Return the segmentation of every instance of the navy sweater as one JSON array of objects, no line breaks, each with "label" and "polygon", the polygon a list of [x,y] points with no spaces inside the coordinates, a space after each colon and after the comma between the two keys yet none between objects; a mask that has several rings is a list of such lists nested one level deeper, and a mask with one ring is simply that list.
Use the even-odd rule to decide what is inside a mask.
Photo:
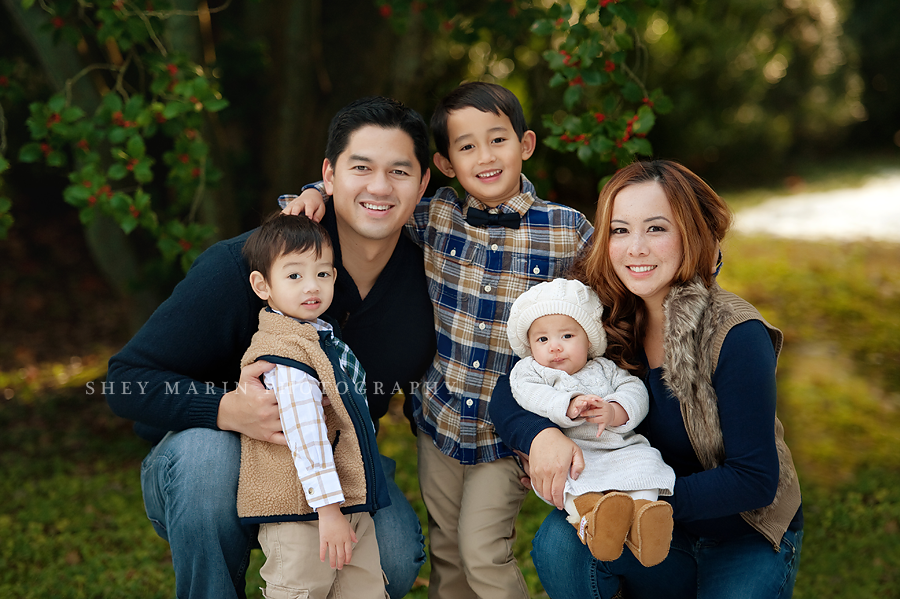
[{"label": "navy sweater", "polygon": [[[116,415],[135,421],[137,434],[155,443],[168,431],[199,427],[216,429],[219,401],[225,392],[234,390],[240,375],[240,360],[258,326],[258,314],[264,303],[250,290],[249,269],[240,252],[250,232],[215,244],[199,256],[183,280],[124,348],[110,359],[106,399]],[[365,369],[370,412],[375,423],[387,411],[389,399],[397,389],[406,389],[422,375],[436,352],[432,305],[428,295],[421,250],[408,238],[401,236],[393,254],[364,301],[341,261],[333,206],[329,202],[323,223],[334,243],[337,275],[334,300],[327,313],[339,323],[345,340]]]},{"label": "navy sweater", "polygon": [[[724,341],[712,382],[717,394],[726,459],[720,468],[705,471],[694,453],[684,425],[678,400],[673,397],[661,379],[662,368],[650,369],[644,380],[650,395],[650,412],[638,429],[661,454],[665,462],[673,468],[677,476],[673,496],[664,498],[673,505],[673,519],[694,535],[723,538],[754,531],[740,516],[740,512],[766,506],[772,502],[778,481],[779,469],[774,437],[774,424],[776,397],[775,378],[775,357],[770,336],[760,321],[751,320],[731,328]],[[554,423],[519,407],[512,395],[508,380],[505,376],[497,384],[488,409],[500,437],[510,446],[528,454],[534,436]],[[790,529],[802,529],[802,507],[791,524]]]}]

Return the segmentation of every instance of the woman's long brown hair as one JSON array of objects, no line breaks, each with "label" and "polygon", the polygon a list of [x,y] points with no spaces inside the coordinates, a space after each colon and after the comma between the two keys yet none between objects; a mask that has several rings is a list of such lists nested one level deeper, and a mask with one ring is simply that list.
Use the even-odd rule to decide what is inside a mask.
[{"label": "woman's long brown hair", "polygon": [[619,170],[601,190],[597,206],[593,244],[586,254],[577,260],[572,269],[572,276],[595,289],[605,309],[603,321],[608,337],[606,356],[621,367],[637,374],[644,371],[639,358],[646,327],[646,311],[642,300],[630,292],[615,273],[609,255],[609,244],[614,201],[618,193],[627,186],[648,182],[658,182],[669,201],[682,239],[683,253],[682,263],[672,282],[673,286],[685,283],[699,276],[708,288],[713,284],[715,267],[721,242],[730,227],[732,215],[726,204],[701,178],[680,164],[665,159],[634,163]]}]

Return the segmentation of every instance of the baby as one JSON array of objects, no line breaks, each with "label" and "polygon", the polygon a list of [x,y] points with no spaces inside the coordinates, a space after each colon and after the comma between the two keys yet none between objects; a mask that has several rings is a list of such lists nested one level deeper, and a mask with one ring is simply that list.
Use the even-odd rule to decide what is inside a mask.
[{"label": "baby", "polygon": [[595,292],[577,280],[556,279],[533,287],[518,297],[510,310],[507,331],[512,350],[521,358],[510,374],[511,387],[517,402],[525,408],[554,422],[583,450],[586,467],[577,480],[568,477],[565,489],[565,507],[580,538],[598,561],[617,560],[626,544],[642,565],[649,567],[662,562],[668,554],[673,526],[671,505],[658,497],[672,495],[675,479],[674,472],[645,438],[633,431],[648,413],[649,395],[641,380],[601,356],[606,348],[606,334],[601,322],[603,308]]}]

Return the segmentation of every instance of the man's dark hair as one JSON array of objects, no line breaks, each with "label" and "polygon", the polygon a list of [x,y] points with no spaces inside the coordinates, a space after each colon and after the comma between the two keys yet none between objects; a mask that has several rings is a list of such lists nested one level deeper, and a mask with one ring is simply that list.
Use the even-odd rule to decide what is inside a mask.
[{"label": "man's dark hair", "polygon": [[427,125],[419,113],[398,101],[385,97],[377,96],[359,99],[342,108],[333,118],[329,126],[325,155],[333,169],[339,156],[346,148],[353,133],[363,127],[371,125],[387,129],[399,129],[409,135],[413,142],[415,155],[421,167],[421,177],[425,174],[429,166],[429,141]]},{"label": "man's dark hair", "polygon": [[280,256],[296,252],[302,253],[314,249],[317,258],[321,257],[323,247],[332,247],[332,243],[326,230],[319,224],[302,215],[289,215],[276,212],[267,217],[261,226],[249,236],[242,249],[242,254],[249,264],[251,271],[259,271],[268,280],[271,267]]},{"label": "man's dark hair", "polygon": [[431,120],[431,128],[437,152],[446,158],[449,150],[448,125],[449,114],[454,111],[472,107],[482,112],[490,112],[499,116],[504,113],[510,120],[517,137],[521,141],[526,130],[527,126],[522,107],[518,99],[512,92],[500,85],[486,82],[469,82],[461,85],[447,95],[438,103]]}]

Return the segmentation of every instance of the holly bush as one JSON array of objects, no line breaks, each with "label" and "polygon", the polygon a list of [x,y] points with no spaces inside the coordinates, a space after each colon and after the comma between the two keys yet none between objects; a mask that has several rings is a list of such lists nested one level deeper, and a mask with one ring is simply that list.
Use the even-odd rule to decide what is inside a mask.
[{"label": "holly bush", "polygon": [[[43,12],[45,27],[57,44],[70,45],[82,55],[101,57],[66,82],[63,89],[45,101],[31,103],[27,124],[31,140],[18,149],[18,159],[25,163],[40,163],[67,171],[69,182],[63,193],[65,201],[78,209],[81,221],[87,225],[101,213],[114,219],[127,234],[139,230],[149,235],[166,261],[179,261],[186,270],[215,231],[195,218],[208,189],[222,177],[210,159],[210,144],[203,134],[207,119],[228,106],[211,71],[165,44],[165,23],[171,16],[192,16],[189,12],[175,10],[171,1],[103,0],[22,0],[23,9]],[[669,111],[672,103],[658,90],[647,90],[640,77],[647,56],[636,33],[637,0],[589,0],[549,3],[525,0],[454,1],[436,0],[375,0],[381,14],[400,34],[416,18],[439,40],[470,47],[486,38],[522,41],[543,50],[549,87],[561,91],[561,109],[542,118],[549,133],[543,140],[553,150],[573,154],[599,172],[653,151],[647,137],[658,115]],[[95,107],[73,101],[75,84],[87,76],[102,96]],[[15,74],[0,61],[0,103],[15,100]],[[9,199],[0,197],[0,237],[11,224]],[[10,167],[4,140],[0,150],[0,175]],[[512,60],[514,44],[498,44],[492,52],[508,52]],[[645,0],[644,4],[655,6],[659,0]]]}]

